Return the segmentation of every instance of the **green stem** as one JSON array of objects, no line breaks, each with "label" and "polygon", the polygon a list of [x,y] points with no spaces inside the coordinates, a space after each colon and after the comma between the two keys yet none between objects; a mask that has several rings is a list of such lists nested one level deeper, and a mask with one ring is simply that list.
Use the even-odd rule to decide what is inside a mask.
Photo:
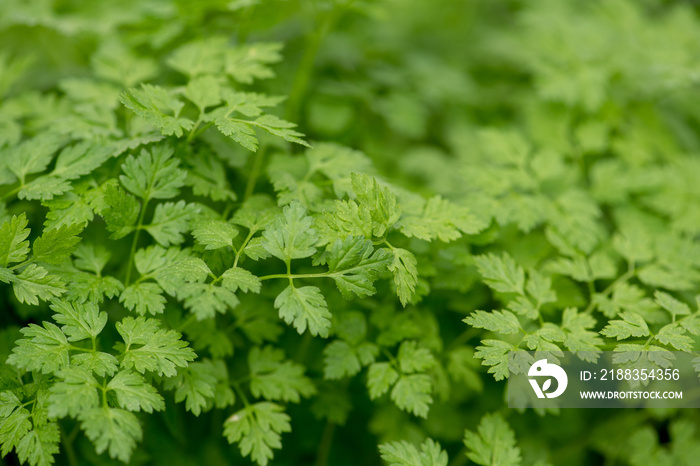
[{"label": "green stem", "polygon": [[107,408],[108,407],[107,396],[106,394],[108,390],[107,391],[106,384],[108,382],[104,381],[103,384],[102,388],[101,386],[102,394],[102,402],[103,402],[102,406],[105,408]]},{"label": "green stem", "polygon": [[394,367],[398,370],[400,370],[400,366],[396,358],[387,350],[383,348],[382,352],[389,360]]},{"label": "green stem", "polygon": [[243,403],[246,408],[250,406],[250,404],[245,393],[240,385],[241,384],[237,381],[231,381],[231,384],[239,396]]},{"label": "green stem", "polygon": [[24,183],[21,183],[21,185],[17,187],[17,188],[10,191],[2,196],[1,200],[5,201],[7,198],[12,196],[16,194],[25,186]]},{"label": "green stem", "polygon": [[464,331],[448,345],[445,349],[444,354],[448,353],[449,351],[458,347],[467,342],[472,338],[476,336],[480,333],[480,330],[474,327],[469,327]]},{"label": "green stem", "polygon": [[188,317],[188,318],[179,325],[177,326],[176,331],[181,332],[187,327],[196,319],[196,315],[192,314]]},{"label": "green stem", "polygon": [[257,151],[254,155],[253,164],[249,178],[248,178],[244,195],[244,200],[247,200],[254,192],[256,183],[262,169],[264,160],[265,150],[265,146],[261,144]]},{"label": "green stem", "polygon": [[349,2],[338,9],[337,3],[333,5],[333,9],[329,12],[320,25],[311,35],[307,37],[305,50],[296,72],[292,86],[289,99],[286,106],[285,118],[290,121],[296,121],[298,118],[299,110],[307,92],[317,55],[324,38],[331,30],[343,11],[353,3]]},{"label": "green stem", "polygon": [[237,265],[239,261],[241,255],[243,251],[251,239],[254,234],[255,234],[256,230],[251,229],[243,242],[240,247],[236,252],[236,255],[234,261],[233,267],[235,268]]},{"label": "green stem", "polygon": [[84,348],[78,347],[73,345],[69,345],[69,350],[84,352],[95,352],[95,350],[94,349]]},{"label": "green stem", "polygon": [[463,447],[454,458],[450,461],[449,466],[462,466],[466,464],[467,462],[467,457],[466,455],[468,451],[466,447]]},{"label": "green stem", "polygon": [[[618,285],[625,282],[631,278],[636,274],[636,271],[633,263],[630,263],[627,271],[616,279],[607,287],[599,294],[606,296],[610,294]],[[583,312],[588,313],[592,312],[592,311],[595,306],[595,302],[591,299],[590,303]]]},{"label": "green stem", "polygon": [[146,206],[149,200],[148,198],[144,198],[141,207],[136,228],[132,242],[127,266],[127,270],[125,280],[125,287],[128,287],[130,283],[132,269],[138,241],[139,236],[143,222],[145,216]]},{"label": "green stem", "polygon": [[309,332],[305,332],[297,349],[294,359],[298,364],[304,361],[310,345],[312,341],[312,338]]},{"label": "green stem", "polygon": [[290,279],[303,278],[332,278],[333,274],[327,273],[320,273],[298,274],[293,274],[288,273],[284,274],[273,274],[259,277],[260,280],[279,279],[286,278]]},{"label": "green stem", "polygon": [[197,130],[202,121],[203,112],[200,112],[200,114],[192,129],[189,133],[186,139],[186,144],[190,144],[194,138]]},{"label": "green stem", "polygon": [[10,270],[15,270],[19,268],[23,267],[30,264],[34,262],[34,258],[30,258],[21,263],[15,265],[8,268]]},{"label": "green stem", "polygon": [[335,424],[329,421],[328,421],[324,429],[319,446],[317,450],[315,466],[327,466],[328,458],[332,444],[335,428]]},{"label": "green stem", "polygon": [[77,425],[70,434],[66,434],[66,433],[62,425],[59,422],[59,428],[60,428],[62,444],[64,448],[68,462],[70,466],[79,466],[75,452],[73,448],[73,442],[77,433]]}]

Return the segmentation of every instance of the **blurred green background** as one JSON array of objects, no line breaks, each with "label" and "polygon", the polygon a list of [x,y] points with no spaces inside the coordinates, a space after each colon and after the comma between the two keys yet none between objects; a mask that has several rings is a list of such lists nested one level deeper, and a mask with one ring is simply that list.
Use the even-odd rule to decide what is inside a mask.
[{"label": "blurred green background", "polygon": [[[572,186],[587,194],[585,202],[562,203],[568,230],[583,245],[600,237],[607,246],[613,232],[623,228],[670,232],[694,244],[700,233],[699,131],[700,23],[696,2],[644,0],[575,1],[571,0],[378,0],[374,1],[270,0],[133,0],[115,1],[1,0],[0,5],[0,146],[17,142],[23,134],[36,134],[48,128],[68,128],[76,134],[113,134],[116,99],[109,93],[143,81],[176,84],[179,77],[163,64],[174,48],[193,39],[222,36],[236,43],[282,41],[282,61],[273,66],[276,76],[240,88],[288,96],[279,115],[296,123],[309,140],[337,142],[365,152],[390,182],[425,195],[441,194],[495,220],[491,228],[473,241],[475,250],[488,245],[510,252],[522,265],[535,265],[552,253],[543,225],[558,223],[540,210],[539,196],[555,196]],[[700,462],[697,412],[572,410],[545,414],[510,412],[503,404],[504,382],[495,382],[476,359],[463,382],[438,395],[427,420],[416,419],[387,404],[369,402],[361,376],[347,381],[347,395],[334,400],[334,390],[320,390],[324,404],[351,407],[344,425],[335,426],[325,465],[378,465],[377,443],[399,439],[420,442],[428,434],[450,453],[450,466],[469,464],[462,443],[465,428],[473,431],[485,412],[501,411],[514,429],[527,466],[542,460],[554,465],[692,465]],[[248,464],[220,435],[225,414],[215,410],[197,418],[170,404],[165,412],[145,418],[145,438],[131,464]],[[433,255],[433,292],[413,311],[437,328],[427,331],[436,351],[479,345],[480,333],[453,327],[454,316],[499,306],[469,273],[458,272],[462,251],[446,249]],[[318,450],[328,432],[324,422],[317,421],[311,401],[288,408],[294,423],[272,465],[322,464]],[[547,316],[555,320],[564,306],[586,307],[588,296],[572,280],[556,282],[561,305]],[[8,295],[0,325],[18,326],[43,312],[16,305]],[[75,443],[80,464],[112,464],[106,457],[97,457],[86,438]],[[691,285],[678,291],[690,300],[698,292],[696,275],[670,272],[659,288],[686,278]],[[78,80],[96,77],[113,85],[88,96]],[[232,149],[227,157],[231,166],[245,167],[249,155],[244,149]],[[16,333],[4,330],[0,355],[8,354]],[[313,371],[320,369],[320,358],[308,362]]]}]

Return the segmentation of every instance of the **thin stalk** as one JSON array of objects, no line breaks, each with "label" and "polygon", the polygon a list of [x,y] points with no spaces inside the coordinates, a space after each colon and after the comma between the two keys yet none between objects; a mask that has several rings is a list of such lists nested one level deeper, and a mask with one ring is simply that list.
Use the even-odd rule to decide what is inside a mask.
[{"label": "thin stalk", "polygon": [[129,286],[131,278],[131,273],[133,266],[134,259],[139,237],[140,232],[142,228],[143,222],[145,216],[146,206],[149,199],[144,197],[141,207],[136,228],[132,242],[127,266],[127,270],[125,280],[125,286]]},{"label": "thin stalk", "polygon": [[243,251],[247,245],[250,241],[255,232],[256,231],[251,229],[243,242],[240,247],[236,252],[236,254],[233,265],[234,269],[236,267],[239,261],[241,255]]},{"label": "thin stalk", "polygon": [[77,425],[70,434],[66,434],[66,433],[62,425],[59,422],[59,426],[61,434],[61,439],[64,450],[70,466],[77,466],[79,465],[73,446],[73,442],[77,433]]},{"label": "thin stalk", "polygon": [[1,200],[6,200],[7,198],[12,196],[18,193],[24,186],[23,182],[21,185],[14,189],[8,192],[2,196]]},{"label": "thin stalk", "polygon": [[186,139],[186,144],[190,144],[194,138],[197,130],[202,121],[203,112],[200,112],[200,114],[192,129],[189,133]]},{"label": "thin stalk", "polygon": [[317,449],[315,466],[327,466],[328,458],[332,444],[335,430],[335,424],[329,421],[328,421],[324,429],[318,449]]},{"label": "thin stalk", "polygon": [[264,160],[265,152],[265,146],[261,144],[257,151],[254,155],[253,164],[251,171],[250,177],[248,178],[244,195],[244,200],[247,200],[254,192],[256,183],[262,169]]},{"label": "thin stalk", "polygon": [[273,274],[259,277],[260,280],[279,279],[283,279],[287,278],[289,279],[306,278],[332,278],[334,274],[326,273],[320,273],[298,274],[292,274],[286,273],[288,274]]},{"label": "thin stalk", "polygon": [[236,392],[239,396],[243,403],[246,408],[250,406],[250,404],[245,393],[240,385],[241,384],[237,381],[231,381],[231,384]]},{"label": "thin stalk", "polygon": [[285,118],[290,121],[296,121],[298,118],[299,111],[308,89],[316,59],[321,44],[326,35],[331,31],[334,25],[346,8],[352,6],[352,1],[342,5],[334,4],[333,8],[326,16],[320,25],[312,34],[307,37],[305,50],[294,77],[289,99],[286,106]]},{"label": "thin stalk", "polygon": [[[627,271],[616,279],[607,287],[599,294],[606,296],[610,294],[614,289],[618,285],[625,282],[631,278],[636,274],[635,268],[633,263],[630,263]],[[583,312],[588,313],[592,312],[592,311],[595,306],[595,302],[591,299],[590,303]]]},{"label": "thin stalk", "polygon": [[466,447],[463,447],[454,458],[450,461],[449,466],[462,466],[466,464],[467,464],[467,455],[466,457],[467,451],[468,451]]}]

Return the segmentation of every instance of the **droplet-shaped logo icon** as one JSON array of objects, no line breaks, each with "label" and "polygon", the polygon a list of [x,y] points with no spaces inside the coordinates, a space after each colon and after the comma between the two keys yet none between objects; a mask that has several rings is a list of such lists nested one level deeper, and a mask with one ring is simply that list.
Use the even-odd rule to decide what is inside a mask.
[{"label": "droplet-shaped logo icon", "polygon": [[[529,381],[538,398],[555,398],[564,393],[568,383],[568,378],[566,373],[559,365],[552,363],[548,363],[546,359],[542,359],[535,362],[530,368],[528,372],[528,377],[549,377],[543,384],[541,389],[536,379],[530,378]],[[550,393],[548,391],[552,384],[552,377],[557,381],[556,390]]]}]

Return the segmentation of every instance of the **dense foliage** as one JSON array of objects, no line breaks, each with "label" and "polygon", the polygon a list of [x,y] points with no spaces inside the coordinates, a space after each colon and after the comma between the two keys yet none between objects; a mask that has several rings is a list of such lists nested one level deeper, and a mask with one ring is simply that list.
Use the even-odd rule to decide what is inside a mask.
[{"label": "dense foliage", "polygon": [[697,413],[687,409],[510,411],[504,404],[509,350],[693,350],[699,333],[700,233],[699,17],[693,2],[519,0],[288,0],[3,0],[0,4],[0,274],[4,311],[0,316],[0,449],[4,459],[34,466],[55,464],[270,464],[455,466],[465,464],[503,466],[560,464],[693,465],[700,452]]}]

